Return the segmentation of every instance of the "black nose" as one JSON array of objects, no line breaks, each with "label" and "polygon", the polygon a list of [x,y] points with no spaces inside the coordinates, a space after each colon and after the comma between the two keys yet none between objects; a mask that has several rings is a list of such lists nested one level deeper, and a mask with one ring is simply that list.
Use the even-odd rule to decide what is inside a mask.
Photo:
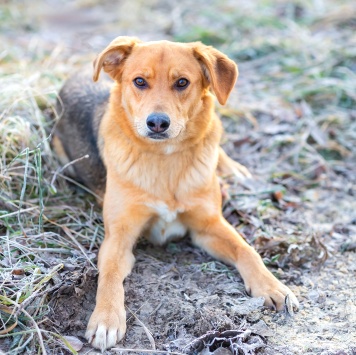
[{"label": "black nose", "polygon": [[149,130],[156,133],[160,133],[164,132],[169,128],[170,122],[170,118],[164,113],[151,113],[147,118],[146,123]]}]

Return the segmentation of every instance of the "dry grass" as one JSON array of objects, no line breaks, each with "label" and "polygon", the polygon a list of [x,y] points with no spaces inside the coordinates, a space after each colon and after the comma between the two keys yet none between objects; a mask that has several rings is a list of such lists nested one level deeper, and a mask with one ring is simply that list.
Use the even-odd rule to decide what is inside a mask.
[{"label": "dry grass", "polygon": [[[336,221],[344,215],[344,222],[352,220],[352,208],[345,203],[350,200],[355,183],[356,117],[356,80],[355,5],[350,1],[336,2],[255,2],[236,8],[234,2],[226,1],[204,3],[199,1],[193,10],[184,1],[178,6],[169,5],[162,0],[152,7],[150,1],[137,12],[137,29],[132,29],[132,34],[139,35],[147,24],[150,33],[178,40],[200,40],[219,47],[239,63],[241,75],[237,93],[232,96],[229,107],[219,109],[227,130],[226,149],[262,179],[252,186],[227,186],[230,196],[225,205],[225,216],[263,252],[267,264],[281,266],[315,262],[315,251],[321,251],[316,223],[324,223],[331,215]],[[0,40],[0,213],[0,347],[13,353],[77,353],[70,343],[54,328],[43,327],[53,292],[61,286],[72,270],[95,264],[94,259],[104,233],[100,212],[91,196],[80,189],[69,185],[50,146],[51,131],[58,114],[54,109],[57,92],[68,73],[92,59],[93,49],[84,53],[42,36],[38,13],[27,11],[25,3],[8,1],[0,10],[1,31]],[[329,190],[336,194],[322,200],[323,216],[317,221],[298,216],[298,206],[311,211],[314,194],[325,195]],[[76,2],[76,10],[79,15],[91,9],[104,12],[109,3],[100,6],[94,1]],[[101,32],[128,32],[127,28],[110,22],[109,27],[99,27]],[[145,14],[150,10],[160,20],[155,24]],[[286,235],[286,215],[293,220]],[[103,34],[97,48],[108,42]],[[230,272],[217,263],[219,272]],[[274,239],[273,252],[269,243]],[[210,269],[211,265],[205,264],[202,268]]]},{"label": "dry grass", "polygon": [[95,254],[90,251],[96,250],[103,236],[103,227],[100,214],[94,206],[94,199],[83,198],[83,192],[76,193],[67,184],[50,146],[50,139],[55,115],[54,106],[59,86],[63,79],[62,73],[53,73],[50,65],[46,65],[47,57],[36,60],[38,65],[44,60],[43,70],[34,70],[34,63],[25,62],[19,73],[10,74],[15,67],[13,62],[9,61],[2,67],[4,72],[0,79],[0,102],[1,112],[0,119],[1,153],[0,172],[0,250],[1,293],[0,297],[1,327],[1,336],[6,342],[5,348],[10,348],[13,354],[30,349],[34,351],[39,346],[45,354],[45,346],[50,354],[57,347],[68,349],[69,344],[59,334],[38,329],[48,313],[48,303],[50,296],[64,281],[57,273],[75,265],[93,264]]}]

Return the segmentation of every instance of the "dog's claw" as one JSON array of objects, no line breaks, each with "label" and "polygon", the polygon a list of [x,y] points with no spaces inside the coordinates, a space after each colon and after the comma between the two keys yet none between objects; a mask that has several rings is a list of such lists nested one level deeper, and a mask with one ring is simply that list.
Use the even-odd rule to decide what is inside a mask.
[{"label": "dog's claw", "polygon": [[111,309],[107,311],[100,311],[94,310],[89,322],[85,336],[88,341],[93,347],[101,350],[102,352],[106,349],[112,347],[117,343],[124,337],[126,330],[126,315],[124,309],[123,311]]},{"label": "dog's claw", "polygon": [[253,284],[246,285],[246,289],[250,289],[252,297],[264,297],[265,301],[265,306],[278,311],[282,311],[286,309],[291,314],[299,309],[299,303],[296,297],[290,289],[270,274],[264,274],[265,277],[258,280],[255,279]]},{"label": "dog's claw", "polygon": [[298,301],[293,293],[288,293],[285,298],[285,312],[289,315],[293,317],[294,316],[294,312],[298,310],[299,306],[299,302]]}]

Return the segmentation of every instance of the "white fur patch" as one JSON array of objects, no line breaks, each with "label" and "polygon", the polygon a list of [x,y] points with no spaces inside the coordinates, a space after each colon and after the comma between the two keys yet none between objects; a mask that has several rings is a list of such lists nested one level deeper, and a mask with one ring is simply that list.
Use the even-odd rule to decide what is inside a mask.
[{"label": "white fur patch", "polygon": [[167,155],[174,153],[176,150],[175,146],[173,145],[167,145],[164,150]]},{"label": "white fur patch", "polygon": [[174,220],[173,222],[167,223],[160,218],[152,227],[149,233],[149,239],[153,244],[160,245],[167,243],[172,240],[177,239],[184,237],[187,232],[187,228],[178,220]]},{"label": "white fur patch", "polygon": [[152,243],[160,245],[164,244],[173,239],[183,237],[187,232],[187,227],[182,224],[179,220],[178,214],[184,211],[179,209],[171,211],[166,204],[162,202],[158,202],[156,203],[147,203],[147,207],[148,206],[154,209],[158,213],[159,218],[155,224],[151,228],[149,232],[149,238]]},{"label": "white fur patch", "polygon": [[160,201],[161,202],[151,203],[150,203],[145,204],[155,210],[161,219],[168,223],[172,222],[173,221],[177,218],[178,213],[182,213],[183,211],[179,209],[175,210],[171,210],[165,203]]}]

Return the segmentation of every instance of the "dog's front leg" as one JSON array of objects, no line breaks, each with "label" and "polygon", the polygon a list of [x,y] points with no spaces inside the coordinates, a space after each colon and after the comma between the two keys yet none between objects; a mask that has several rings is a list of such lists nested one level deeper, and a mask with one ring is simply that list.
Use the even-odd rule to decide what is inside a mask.
[{"label": "dog's front leg", "polygon": [[99,274],[98,287],[96,299],[96,306],[90,320],[87,328],[86,337],[93,346],[104,351],[105,349],[113,346],[122,339],[126,331],[126,314],[124,306],[124,294],[123,281],[130,273],[134,264],[134,256],[132,250],[137,240],[150,217],[149,212],[145,206],[138,206],[128,202],[132,197],[126,197],[118,191],[108,189],[104,201],[104,212],[105,238],[100,249],[98,263]]},{"label": "dog's front leg", "polygon": [[267,269],[258,253],[250,246],[243,239],[229,223],[225,220],[223,216],[218,214],[209,216],[208,211],[201,208],[197,208],[185,216],[185,221],[191,229],[193,242],[204,249],[212,255],[236,267],[242,277],[247,291],[254,297],[264,297],[266,306],[280,310],[284,308],[286,295],[289,295],[293,307],[297,309],[299,305],[298,301],[290,289],[273,276],[271,272]]}]

